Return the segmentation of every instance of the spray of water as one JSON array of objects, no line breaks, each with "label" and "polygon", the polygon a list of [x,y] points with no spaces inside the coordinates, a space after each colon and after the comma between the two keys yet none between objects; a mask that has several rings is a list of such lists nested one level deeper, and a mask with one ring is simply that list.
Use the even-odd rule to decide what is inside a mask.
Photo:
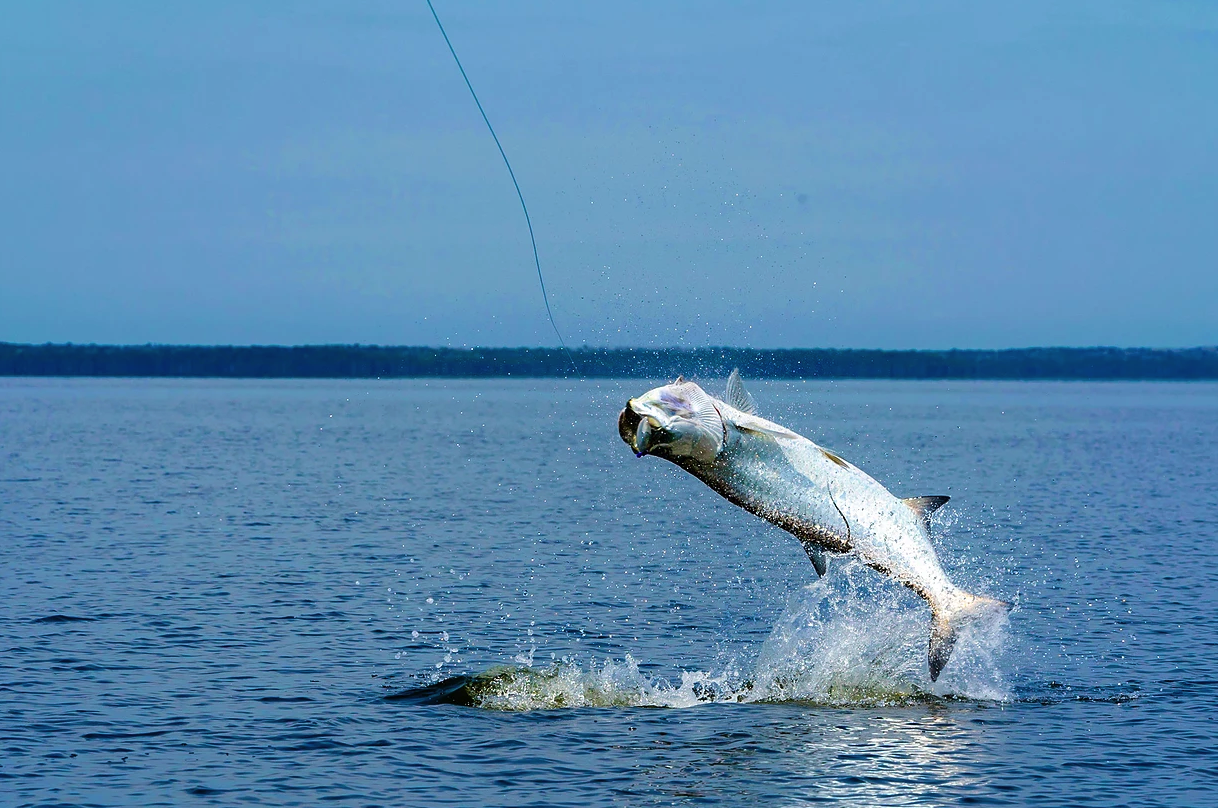
[{"label": "spray of water", "polygon": [[855,563],[836,566],[833,574],[794,593],[755,660],[742,670],[730,665],[721,670],[682,672],[677,680],[645,674],[635,657],[584,663],[570,658],[536,668],[530,655],[518,658],[515,665],[498,667],[473,676],[454,677],[426,688],[401,694],[400,698],[461,704],[495,710],[522,711],[576,707],[683,707],[722,702],[796,703],[839,706],[881,706],[957,699],[1004,702],[1013,698],[997,663],[1007,637],[1007,618],[1001,615],[969,626],[962,632],[949,666],[936,684],[930,682],[926,664],[928,613],[920,601],[890,586],[876,587],[874,574]]}]

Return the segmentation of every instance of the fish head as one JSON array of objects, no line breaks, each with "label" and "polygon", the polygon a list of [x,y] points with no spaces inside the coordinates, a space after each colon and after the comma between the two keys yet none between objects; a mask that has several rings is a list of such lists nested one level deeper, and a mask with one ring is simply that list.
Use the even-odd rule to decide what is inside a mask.
[{"label": "fish head", "polygon": [[629,400],[618,419],[619,434],[638,456],[653,455],[683,465],[691,462],[701,464],[712,462],[724,446],[726,431],[724,421],[714,399],[695,383],[678,380],[671,384],[656,388]]}]

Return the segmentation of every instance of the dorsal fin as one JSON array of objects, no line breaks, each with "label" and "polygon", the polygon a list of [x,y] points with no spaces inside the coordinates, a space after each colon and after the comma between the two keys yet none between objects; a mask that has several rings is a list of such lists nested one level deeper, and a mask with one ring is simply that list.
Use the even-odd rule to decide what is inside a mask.
[{"label": "dorsal fin", "polygon": [[677,377],[671,384],[676,385],[681,384],[685,382],[683,374]]},{"label": "dorsal fin", "polygon": [[823,550],[819,547],[811,543],[805,543],[803,546],[819,578],[825,576],[827,572],[827,559]]},{"label": "dorsal fin", "polygon": [[738,410],[747,414],[756,415],[756,406],[752,397],[744,388],[738,369],[733,369],[728,380],[725,401],[731,406]]},{"label": "dorsal fin", "polygon": [[905,498],[901,501],[913,510],[925,527],[929,528],[929,517],[942,506],[949,501],[950,497],[946,496],[933,496],[926,496]]}]

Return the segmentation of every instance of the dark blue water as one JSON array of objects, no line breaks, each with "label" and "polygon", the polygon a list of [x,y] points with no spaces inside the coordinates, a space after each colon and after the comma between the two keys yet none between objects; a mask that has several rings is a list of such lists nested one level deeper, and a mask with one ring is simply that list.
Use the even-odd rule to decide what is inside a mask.
[{"label": "dark blue water", "polygon": [[616,410],[653,382],[478,381],[312,382],[3,379],[0,391],[0,805],[807,805],[1218,805],[1218,386],[1211,384],[753,383],[761,412],[840,452],[901,495],[951,494],[934,534],[945,568],[962,585],[1018,604],[1007,622],[966,636],[937,684],[926,679],[924,604],[875,573],[837,557],[820,583],[795,540],[734,508],[682,472],[653,458],[636,460],[616,435]]}]

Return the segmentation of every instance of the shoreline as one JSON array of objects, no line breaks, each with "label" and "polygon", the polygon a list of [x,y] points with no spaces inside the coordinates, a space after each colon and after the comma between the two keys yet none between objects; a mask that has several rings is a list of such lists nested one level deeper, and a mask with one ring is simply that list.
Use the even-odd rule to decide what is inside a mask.
[{"label": "shoreline", "polygon": [[1171,349],[1133,348],[1025,348],[992,350],[766,349],[720,348],[578,348],[571,352],[580,373],[574,374],[566,354],[560,348],[442,348],[419,346],[322,345],[286,346],[105,345],[0,343],[0,376],[61,377],[276,378],[626,378],[675,376],[679,374],[726,375],[735,367],[750,379],[1120,380],[1218,380],[1218,347]]}]

